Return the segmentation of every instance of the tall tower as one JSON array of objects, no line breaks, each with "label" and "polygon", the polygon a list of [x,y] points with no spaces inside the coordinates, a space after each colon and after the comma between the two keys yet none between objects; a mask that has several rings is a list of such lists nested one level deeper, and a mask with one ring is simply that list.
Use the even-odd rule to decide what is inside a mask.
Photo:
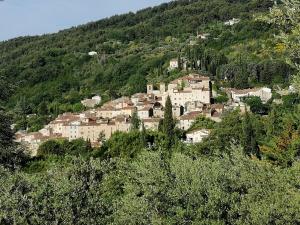
[{"label": "tall tower", "polygon": [[153,92],[153,84],[148,84],[147,87],[147,94],[152,94]]}]

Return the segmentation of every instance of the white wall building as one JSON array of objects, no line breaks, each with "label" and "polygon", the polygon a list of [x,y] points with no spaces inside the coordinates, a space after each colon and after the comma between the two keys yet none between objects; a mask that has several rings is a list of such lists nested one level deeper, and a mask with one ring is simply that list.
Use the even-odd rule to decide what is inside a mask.
[{"label": "white wall building", "polygon": [[197,101],[207,104],[211,103],[211,85],[210,78],[205,76],[203,76],[196,74],[190,74],[190,75],[183,77],[173,81],[168,85],[168,89],[165,95],[163,95],[163,102],[165,102],[168,95],[170,97],[173,105],[178,106],[185,106],[186,102]]},{"label": "white wall building", "polygon": [[187,138],[186,142],[189,143],[193,143],[193,144],[202,142],[204,138],[207,138],[209,136],[210,132],[210,130],[206,129],[197,129],[199,130],[194,130],[189,132],[186,134]]},{"label": "white wall building", "polygon": [[171,70],[178,69],[179,67],[178,59],[172,59],[171,61],[170,59],[169,68]]},{"label": "white wall building", "polygon": [[81,101],[82,105],[84,105],[84,106],[89,108],[93,108],[97,105],[101,103],[102,99],[100,96],[96,96],[92,97],[92,99],[85,99]]},{"label": "white wall building", "polygon": [[240,19],[234,18],[232,19],[225,22],[224,21],[224,25],[230,26],[234,26],[232,25],[236,24],[240,22]]},{"label": "white wall building", "polygon": [[230,90],[231,96],[233,101],[237,103],[242,101],[243,98],[252,96],[261,97],[259,98],[263,101],[261,102],[266,102],[272,98],[272,91],[270,88],[264,87],[262,88],[245,89],[243,90],[232,89]]},{"label": "white wall building", "polygon": [[99,54],[96,52],[96,51],[92,51],[87,54],[90,56],[95,56]]}]

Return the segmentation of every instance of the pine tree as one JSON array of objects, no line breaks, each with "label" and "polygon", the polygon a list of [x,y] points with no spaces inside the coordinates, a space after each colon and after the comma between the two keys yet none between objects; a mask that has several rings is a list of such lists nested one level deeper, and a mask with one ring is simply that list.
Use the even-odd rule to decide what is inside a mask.
[{"label": "pine tree", "polygon": [[132,131],[136,131],[139,130],[141,122],[138,116],[137,111],[138,110],[135,110],[132,115],[131,122],[131,129]]},{"label": "pine tree", "polygon": [[168,96],[166,101],[164,115],[163,127],[163,131],[166,136],[166,143],[168,148],[172,148],[171,147],[173,143],[174,137],[173,138],[174,132],[174,123],[172,109],[172,105],[170,97]]}]

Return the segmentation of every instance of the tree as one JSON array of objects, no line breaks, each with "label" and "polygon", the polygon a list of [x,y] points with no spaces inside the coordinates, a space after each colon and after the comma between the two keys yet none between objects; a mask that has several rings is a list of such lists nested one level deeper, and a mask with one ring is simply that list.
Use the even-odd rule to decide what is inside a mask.
[{"label": "tree", "polygon": [[143,148],[144,147],[141,143],[141,136],[139,131],[132,131],[127,133],[121,132],[118,131],[113,134],[109,140],[108,140],[102,145],[100,150],[104,156],[104,158],[112,158],[116,157],[127,158],[132,158],[136,156]]},{"label": "tree", "polygon": [[255,96],[252,96],[245,98],[244,102],[248,105],[250,106],[250,110],[254,113],[258,114],[265,115],[268,113],[268,106],[262,103],[261,99],[260,98],[260,97]]},{"label": "tree", "polygon": [[106,141],[106,137],[104,131],[101,131],[99,134],[99,136],[97,140],[99,142],[102,144]]},{"label": "tree", "polygon": [[0,165],[2,165],[5,167],[13,170],[18,168],[18,167],[22,166],[26,163],[28,159],[28,155],[25,153],[25,149],[13,143],[14,134],[11,128],[11,121],[4,111],[0,109]]},{"label": "tree", "polygon": [[39,150],[38,148],[37,155],[40,156],[45,156],[53,154],[56,155],[60,155],[64,153],[64,151],[62,145],[62,144],[55,140],[49,140],[40,145]]},{"label": "tree", "polygon": [[281,0],[282,4],[275,4],[268,15],[257,18],[260,20],[265,21],[276,26],[279,31],[279,35],[277,36],[278,40],[277,46],[279,46],[283,53],[288,64],[292,66],[296,71],[293,77],[293,85],[296,91],[300,94],[300,24],[300,0]]},{"label": "tree", "polygon": [[89,139],[87,140],[86,141],[86,147],[85,147],[88,152],[93,150],[91,140]]},{"label": "tree", "polygon": [[135,110],[132,115],[131,122],[131,130],[139,130],[141,121],[140,120],[137,113],[137,110]]},{"label": "tree", "polygon": [[197,117],[195,121],[192,124],[189,130],[191,131],[197,129],[213,129],[216,123],[215,121],[214,123],[214,121],[210,119],[205,117],[206,116],[200,116],[198,117]]},{"label": "tree", "polygon": [[47,115],[49,114],[47,113],[49,113],[47,104],[44,100],[43,103],[42,101],[38,108],[38,114],[40,115],[44,115],[42,116]]},{"label": "tree", "polygon": [[0,146],[6,146],[11,145],[13,141],[13,137],[14,135],[12,130],[11,129],[11,120],[1,108],[0,109]]},{"label": "tree", "polygon": [[248,111],[247,110],[244,116],[242,128],[243,130],[243,134],[242,143],[244,150],[245,154],[246,154],[249,156],[254,155],[259,157],[258,146],[255,135],[255,131],[253,128],[251,119]]},{"label": "tree", "polygon": [[147,140],[146,137],[147,139],[146,135],[147,137],[145,126],[143,122],[142,123],[142,129],[140,134],[141,142],[142,146],[146,147],[147,145]]},{"label": "tree", "polygon": [[0,145],[0,165],[5,166],[3,167],[7,168],[11,170],[15,170],[18,169],[22,167],[27,163],[29,159],[29,155],[28,155],[23,147],[19,145],[17,145],[13,144],[15,145],[3,146]]},{"label": "tree", "polygon": [[19,124],[20,129],[26,130],[27,129],[27,125],[28,121],[27,120],[27,116],[31,111],[31,109],[26,98],[24,97],[22,97],[18,102],[15,108],[15,110]]},{"label": "tree", "polygon": [[174,140],[174,123],[172,109],[172,105],[170,97],[168,95],[165,105],[164,116],[163,127],[163,131],[166,137],[166,144],[168,149],[170,149],[173,144]]}]

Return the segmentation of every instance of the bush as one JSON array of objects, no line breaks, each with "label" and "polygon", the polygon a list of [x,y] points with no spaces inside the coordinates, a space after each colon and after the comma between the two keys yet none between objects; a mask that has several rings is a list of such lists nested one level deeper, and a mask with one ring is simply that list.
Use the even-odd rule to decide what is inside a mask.
[{"label": "bush", "polygon": [[61,143],[55,140],[50,140],[45,142],[39,147],[39,148],[37,152],[37,156],[45,156],[54,154],[56,155],[60,155],[64,153],[63,148]]},{"label": "bush", "polygon": [[221,95],[219,96],[214,99],[215,101],[215,103],[225,103],[229,100],[228,96],[224,95]]}]

